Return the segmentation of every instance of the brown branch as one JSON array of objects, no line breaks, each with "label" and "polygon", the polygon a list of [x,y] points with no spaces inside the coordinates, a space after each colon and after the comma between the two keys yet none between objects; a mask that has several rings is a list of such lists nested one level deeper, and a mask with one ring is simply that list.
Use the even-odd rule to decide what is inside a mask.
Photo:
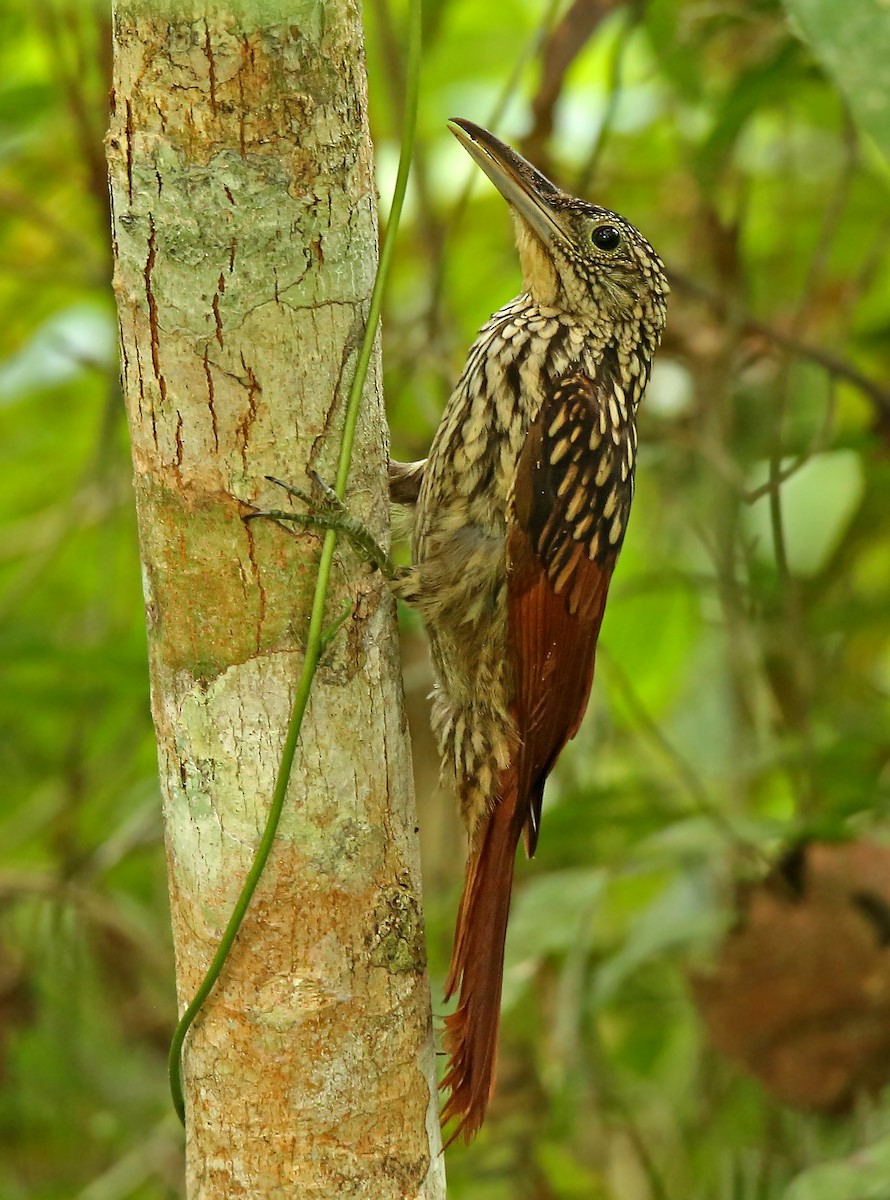
[{"label": "brown branch", "polygon": [[[455,232],[461,224],[468,205],[472,189],[478,178],[478,172],[471,167],[467,173],[465,183],[452,207],[446,224],[442,250],[434,264],[431,282],[426,324],[431,336],[442,334],[442,313],[444,306],[445,293],[447,248]],[[538,24],[512,65],[511,69],[485,122],[486,126],[493,131],[497,131],[505,111],[519,89],[527,65],[543,44],[559,6],[559,0],[549,0]]]},{"label": "brown branch", "polygon": [[672,288],[702,301],[721,319],[738,327],[744,333],[757,334],[799,357],[804,358],[820,366],[834,378],[846,381],[869,398],[877,412],[877,428],[882,435],[890,437],[890,389],[863,373],[848,360],[798,338],[760,319],[737,305],[730,299],[677,271],[668,270]]},{"label": "brown branch", "polygon": [[621,28],[615,40],[609,59],[606,103],[601,123],[585,162],[579,172],[574,191],[581,196],[586,196],[595,177],[612,131],[622,89],[622,80],[625,55],[632,36],[641,22],[646,0],[639,0],[628,8]]},{"label": "brown branch", "polygon": [[[103,141],[107,120],[107,98],[110,88],[111,21],[104,13],[98,18],[100,6],[96,6],[97,21],[83,25],[75,9],[57,8],[52,0],[39,0],[36,10],[53,63],[53,69],[68,106],[68,113],[80,150],[88,181],[88,191],[97,205],[104,229],[110,224],[107,172]],[[95,71],[85,69],[88,62],[97,64],[99,71],[103,72],[101,83],[97,80]],[[96,105],[92,89],[104,99],[105,109]],[[95,42],[85,46],[84,38],[95,36]]]},{"label": "brown branch", "polygon": [[568,69],[605,17],[616,8],[616,0],[575,0],[544,44],[541,55],[542,69],[540,84],[531,104],[534,121],[532,128],[522,143],[523,152],[546,174],[550,173],[548,145],[553,128],[555,108],[561,94]]},{"label": "brown branch", "polygon": [[[400,116],[404,109],[405,73],[399,37],[394,21],[390,0],[373,0],[373,6],[379,29],[380,52],[386,66],[385,82],[388,89],[394,128],[398,128]],[[426,148],[421,140],[415,147],[412,165],[413,182],[416,190],[421,227],[429,258],[436,262],[443,252],[445,232],[443,224],[436,213],[435,191],[430,182]]]}]

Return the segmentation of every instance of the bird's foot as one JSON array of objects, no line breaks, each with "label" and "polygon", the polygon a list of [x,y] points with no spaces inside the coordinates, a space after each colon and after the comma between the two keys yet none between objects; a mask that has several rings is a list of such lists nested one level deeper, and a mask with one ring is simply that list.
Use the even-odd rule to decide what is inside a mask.
[{"label": "bird's foot", "polygon": [[275,477],[266,476],[267,480],[282,488],[290,496],[301,501],[310,511],[301,513],[284,510],[257,510],[246,515],[245,520],[264,518],[317,531],[334,530],[346,538],[360,557],[377,569],[390,581],[398,580],[403,572],[379,544],[364,524],[350,513],[334,490],[313,470],[311,475],[317,494],[311,495],[292,485]]}]

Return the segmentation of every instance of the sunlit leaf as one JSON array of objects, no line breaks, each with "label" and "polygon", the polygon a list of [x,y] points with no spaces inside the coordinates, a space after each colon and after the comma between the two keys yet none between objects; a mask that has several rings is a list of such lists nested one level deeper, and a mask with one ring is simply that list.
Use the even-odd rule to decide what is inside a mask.
[{"label": "sunlit leaf", "polygon": [[707,891],[702,890],[701,879],[688,872],[677,878],[640,916],[633,924],[629,935],[617,952],[598,964],[594,985],[597,1002],[602,1004],[611,999],[626,980],[643,965],[656,958],[683,947],[696,947],[713,938],[722,930],[725,919]]},{"label": "sunlit leaf", "polygon": [[[816,575],[837,547],[850,520],[862,499],[865,485],[862,461],[859,455],[850,450],[838,450],[814,456],[781,485],[781,507],[788,559],[791,569],[804,576]],[[749,510],[746,516],[747,528],[756,540],[756,552],[767,561],[772,561],[774,553],[769,502],[768,496],[763,496]],[[755,487],[767,481],[769,469],[762,463],[751,475],[750,482]],[[783,471],[791,465],[785,461]]]},{"label": "sunlit leaf", "polygon": [[11,402],[32,390],[64,383],[88,367],[106,368],[116,360],[116,330],[109,314],[91,305],[77,304],[55,315],[38,328],[29,341],[15,354],[0,364],[0,404]]},{"label": "sunlit leaf", "polygon": [[567,951],[587,935],[593,915],[605,889],[608,875],[602,870],[573,869],[552,872],[530,879],[519,888],[512,908],[506,956],[504,1005],[508,1006],[521,989],[532,967],[550,954]]},{"label": "sunlit leaf", "polygon": [[890,19],[886,5],[879,0],[858,0],[854,3],[839,3],[835,0],[785,0],[786,6],[803,35],[840,88],[861,125],[872,137],[886,158],[890,161]]},{"label": "sunlit leaf", "polygon": [[782,1200],[862,1200],[886,1200],[890,1178],[890,1138],[883,1138],[865,1149],[842,1161],[826,1163],[810,1169],[801,1174],[783,1194]]}]

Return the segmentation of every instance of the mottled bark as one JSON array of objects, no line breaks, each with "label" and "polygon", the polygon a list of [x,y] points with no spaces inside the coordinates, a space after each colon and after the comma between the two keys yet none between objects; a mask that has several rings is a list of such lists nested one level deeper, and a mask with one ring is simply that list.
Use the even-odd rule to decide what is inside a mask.
[{"label": "mottled bark", "polygon": [[[157,729],[180,1003],[190,1000],[216,947],[262,831],[298,672],[320,542],[267,522],[243,523],[244,504],[283,499],[263,481],[267,472],[301,483],[309,466],[332,478],[348,386],[376,264],[375,200],[359,10],[347,0],[294,0],[283,19],[279,4],[233,4],[229,10],[118,0],[115,15],[115,85],[109,145],[123,378],[131,431],[149,634],[153,712]],[[328,608],[333,619],[349,603],[354,613],[323,661],[314,687],[276,848],[223,975],[185,1045],[189,1197],[442,1197],[445,1192],[438,1133],[413,796],[391,599],[380,580],[341,546]],[[349,503],[382,540],[387,538],[386,435],[376,358],[363,400]]]}]

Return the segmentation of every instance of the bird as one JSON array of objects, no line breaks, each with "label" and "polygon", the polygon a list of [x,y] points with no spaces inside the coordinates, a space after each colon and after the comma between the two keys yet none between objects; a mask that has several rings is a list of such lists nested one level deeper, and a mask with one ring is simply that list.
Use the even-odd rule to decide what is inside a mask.
[{"label": "bird", "polygon": [[625,535],[633,495],[637,447],[636,416],[664,328],[669,287],[663,264],[649,242],[623,216],[565,193],[509,145],[472,121],[455,118],[448,127],[505,199],[513,216],[523,291],[485,322],[474,342],[424,461],[389,464],[390,497],[412,510],[411,565],[399,572],[395,591],[420,612],[428,636],[434,677],[431,721],[442,759],[443,776],[454,789],[467,834],[467,862],[444,998],[458,997],[455,1011],[446,1018],[443,1126],[456,1119],[453,1135],[470,1141],[481,1126],[494,1088],[506,935],[516,854],[521,836],[530,858],[538,845],[544,785],[563,747],[578,731],[591,691],[596,648],[611,579]]},{"label": "bird", "polygon": [[310,513],[252,509],[244,519],[262,516],[319,530],[336,528],[388,579],[395,594],[418,610],[428,635],[434,676],[431,719],[442,760],[442,775],[454,790],[467,833],[467,862],[444,998],[458,1005],[446,1019],[443,1125],[457,1121],[449,1140],[472,1139],[483,1123],[495,1081],[505,943],[516,854],[521,837],[531,858],[539,840],[544,785],[566,743],[576,734],[586,710],[609,586],[625,536],[633,494],[637,451],[636,417],[664,329],[669,285],[662,262],[650,243],[623,216],[563,192],[514,149],[480,126],[456,117],[448,127],[505,199],[512,213],[522,276],[522,292],[492,315],[477,334],[424,461],[389,464],[389,499],[408,508],[412,529],[410,566],[398,567],[317,473],[314,496],[272,476],[266,477],[309,507]]}]

